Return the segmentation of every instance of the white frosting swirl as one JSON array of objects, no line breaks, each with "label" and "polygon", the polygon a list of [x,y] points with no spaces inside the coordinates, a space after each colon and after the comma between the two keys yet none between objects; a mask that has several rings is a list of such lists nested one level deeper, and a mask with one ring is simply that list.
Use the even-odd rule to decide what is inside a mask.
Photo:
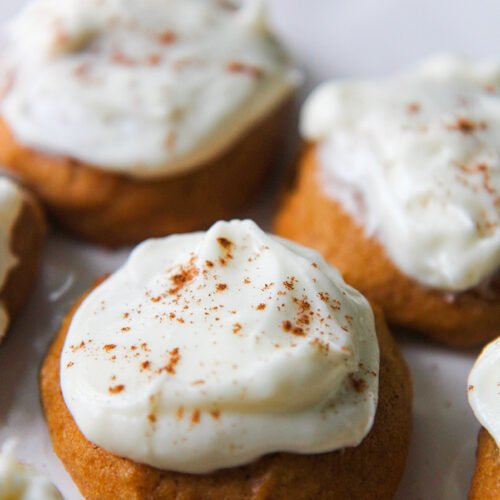
[{"label": "white frosting swirl", "polygon": [[0,500],[63,500],[58,491],[46,477],[38,473],[30,467],[17,462],[14,456],[14,441],[9,441],[4,444],[0,453]]},{"label": "white frosting swirl", "polygon": [[1,113],[19,141],[26,145],[51,153],[70,156],[104,169],[139,177],[149,178],[173,174],[197,167],[224,151],[251,126],[290,95],[299,78],[284,53],[267,28],[261,0],[33,0],[9,26],[7,32],[7,47],[3,54],[2,71],[7,77],[7,89],[1,105]]},{"label": "white frosting swirl", "polygon": [[319,143],[318,156],[321,166],[322,184],[330,195],[340,201],[346,210],[357,218],[369,235],[375,234],[395,264],[405,273],[424,285],[447,291],[461,291],[474,287],[498,270],[500,261],[500,61],[473,62],[453,56],[438,56],[407,73],[380,80],[334,82],[323,84],[309,97],[302,114],[301,127],[304,137]]},{"label": "white frosting swirl", "polygon": [[[22,190],[18,187],[16,183],[6,177],[0,176],[0,289],[1,291],[12,268],[18,263],[18,259],[13,253],[11,249],[13,228],[19,216],[23,204],[24,196]],[[8,329],[9,322],[9,315],[4,305],[0,301],[0,342]]]},{"label": "white frosting swirl", "polygon": [[469,375],[468,382],[468,397],[470,405],[476,417],[485,429],[486,428],[497,444],[500,448],[500,337],[485,347],[475,363]]},{"label": "white frosting swirl", "polygon": [[91,441],[116,454],[160,468],[192,473],[202,473],[251,461],[264,454],[278,450],[311,453],[358,445],[371,427],[377,406],[379,356],[372,311],[367,301],[358,292],[346,285],[337,271],[326,264],[318,253],[265,233],[250,221],[218,222],[208,231],[147,241],[136,248],[125,265],[91,293],[77,311],[70,325],[61,359],[61,386],[64,399],[82,433]]}]

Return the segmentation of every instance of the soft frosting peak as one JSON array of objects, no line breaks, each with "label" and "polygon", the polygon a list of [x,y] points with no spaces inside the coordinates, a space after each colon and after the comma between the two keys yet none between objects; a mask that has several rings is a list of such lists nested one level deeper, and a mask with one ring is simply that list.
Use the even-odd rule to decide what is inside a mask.
[{"label": "soft frosting peak", "polygon": [[67,405],[86,438],[113,452],[161,468],[198,473],[245,463],[265,453],[282,450],[310,453],[357,445],[370,429],[376,408],[378,388],[378,350],[371,309],[363,297],[345,284],[337,271],[327,265],[317,253],[263,232],[251,221],[218,222],[209,231],[146,241],[134,250],[125,266],[94,290],[76,312],[70,327],[61,360],[61,388]]},{"label": "soft frosting peak", "polygon": [[55,154],[71,156],[101,168],[147,178],[173,174],[197,167],[221,153],[254,124],[290,96],[298,78],[286,56],[268,30],[262,0],[33,0],[8,27],[0,68],[5,76],[6,92],[1,105],[2,115],[18,139],[25,145]]},{"label": "soft frosting peak", "polygon": [[308,99],[302,112],[301,127],[304,137],[318,143],[321,182],[327,192],[362,224],[369,235],[375,235],[384,246],[390,257],[403,272],[425,285],[452,292],[465,290],[475,286],[495,272],[500,265],[500,61],[473,62],[456,57],[442,55],[426,61],[409,72],[389,78],[375,80],[330,82],[320,86]]},{"label": "soft frosting peak", "polygon": [[499,390],[500,384],[500,337],[486,346],[476,361],[469,375],[468,382],[468,396],[469,402],[476,417],[485,429],[486,428],[497,444],[500,448],[500,394]]}]

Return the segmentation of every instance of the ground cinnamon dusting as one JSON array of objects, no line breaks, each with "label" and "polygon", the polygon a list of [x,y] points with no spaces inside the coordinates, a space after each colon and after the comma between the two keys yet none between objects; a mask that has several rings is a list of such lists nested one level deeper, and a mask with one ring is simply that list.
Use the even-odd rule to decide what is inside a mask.
[{"label": "ground cinnamon dusting", "polygon": [[225,249],[226,249],[230,248],[233,244],[231,241],[223,237],[218,237],[220,238],[217,238],[218,243]]},{"label": "ground cinnamon dusting", "polygon": [[108,389],[110,393],[114,394],[122,392],[125,388],[125,386],[121,384],[120,385],[112,386],[114,387],[109,387]]},{"label": "ground cinnamon dusting", "polygon": [[171,30],[166,30],[158,35],[158,39],[161,44],[166,45],[170,44],[176,41],[177,37],[176,33]]},{"label": "ground cinnamon dusting", "polygon": [[88,64],[82,63],[75,67],[74,72],[75,75],[78,76],[83,76],[87,74],[88,74],[89,68]]},{"label": "ground cinnamon dusting", "polygon": [[159,372],[164,371],[172,375],[176,373],[175,368],[176,365],[179,361],[181,357],[179,353],[179,348],[176,348],[169,352],[170,358],[169,362],[166,366],[159,370]]},{"label": "ground cinnamon dusting", "polygon": [[133,59],[125,55],[122,51],[116,51],[111,54],[110,58],[112,62],[117,64],[129,66],[133,66],[136,65],[136,61]]},{"label": "ground cinnamon dusting", "polygon": [[218,5],[222,8],[233,11],[237,10],[237,6],[227,0],[218,0]]},{"label": "ground cinnamon dusting", "polygon": [[194,279],[194,277],[198,274],[198,270],[194,264],[194,258],[192,258],[187,266],[180,266],[180,272],[173,275],[170,279],[173,283],[174,287],[167,292],[171,295],[177,294],[184,286],[187,283]]},{"label": "ground cinnamon dusting", "polygon": [[411,103],[407,105],[407,110],[410,114],[414,114],[418,112],[421,108],[419,104],[417,103]]},{"label": "ground cinnamon dusting", "polygon": [[171,130],[168,134],[166,138],[164,143],[167,149],[172,149],[172,148],[175,144],[177,140],[177,133],[173,130]]},{"label": "ground cinnamon dusting", "polygon": [[233,73],[240,73],[245,74],[252,77],[258,77],[262,76],[262,70],[255,66],[238,61],[231,61],[227,63],[226,68],[227,71]]},{"label": "ground cinnamon dusting", "polygon": [[487,127],[486,123],[482,122],[478,123],[475,122],[470,119],[464,117],[460,117],[455,124],[448,126],[449,130],[457,130],[465,134],[473,133],[477,128],[483,130]]},{"label": "ground cinnamon dusting", "polygon": [[152,66],[155,66],[159,64],[161,60],[161,56],[157,54],[150,54],[147,59],[147,63]]},{"label": "ground cinnamon dusting", "polygon": [[192,414],[191,418],[191,422],[194,423],[198,423],[200,420],[200,411],[197,409],[195,409]]},{"label": "ground cinnamon dusting", "polygon": [[57,46],[65,45],[69,42],[70,38],[69,36],[64,30],[60,21],[56,21],[55,23],[54,21],[54,44]]},{"label": "ground cinnamon dusting", "polygon": [[365,380],[356,378],[353,374],[349,374],[349,379],[355,391],[359,393],[363,392],[366,389],[367,385]]}]

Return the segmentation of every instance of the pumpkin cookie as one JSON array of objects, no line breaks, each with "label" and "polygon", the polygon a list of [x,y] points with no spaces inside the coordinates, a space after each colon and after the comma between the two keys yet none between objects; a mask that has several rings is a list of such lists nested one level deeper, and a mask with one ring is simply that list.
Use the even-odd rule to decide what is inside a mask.
[{"label": "pumpkin cookie", "polygon": [[38,270],[46,227],[44,217],[39,205],[26,191],[21,188],[12,180],[0,176],[0,343],[3,339],[11,321],[19,312],[31,290]]},{"label": "pumpkin cookie", "polygon": [[269,30],[260,1],[177,0],[166,2],[79,0],[64,3],[34,0],[8,25],[0,65],[5,75],[3,96],[0,102],[0,160],[38,194],[55,218],[73,233],[107,245],[120,245],[174,232],[183,232],[203,227],[234,212],[252,197],[269,171],[283,135],[294,92],[299,79],[288,58]]},{"label": "pumpkin cookie", "polygon": [[29,466],[18,462],[14,456],[15,440],[10,440],[4,443],[0,451],[0,500],[30,499],[43,500],[62,500],[61,496],[55,487],[48,478],[34,470]]},{"label": "pumpkin cookie", "polygon": [[498,91],[500,63],[467,61],[451,56],[440,56],[404,74],[382,80],[327,83],[316,90],[306,103],[301,120],[302,133],[308,143],[301,160],[297,183],[287,196],[277,217],[276,230],[279,234],[315,248],[340,270],[346,280],[383,307],[390,324],[420,331],[448,345],[468,346],[484,342],[498,335],[500,324],[500,147],[500,120],[496,111],[500,99]]},{"label": "pumpkin cookie", "polygon": [[219,222],[206,233],[196,233],[145,242],[133,252],[124,267],[94,288],[68,315],[43,365],[40,379],[43,403],[54,448],[82,493],[87,499],[128,498],[268,498],[278,499],[391,498],[403,473],[411,426],[411,383],[408,371],[378,309],[374,315],[367,301],[315,252],[263,233],[250,221]]},{"label": "pumpkin cookie", "polygon": [[491,500],[500,498],[500,453],[498,445],[500,441],[500,397],[498,391],[498,385],[500,378],[500,337],[485,347],[471,371],[468,381],[468,394],[469,402],[476,417],[483,426],[479,432],[476,465],[469,495],[470,500]]}]

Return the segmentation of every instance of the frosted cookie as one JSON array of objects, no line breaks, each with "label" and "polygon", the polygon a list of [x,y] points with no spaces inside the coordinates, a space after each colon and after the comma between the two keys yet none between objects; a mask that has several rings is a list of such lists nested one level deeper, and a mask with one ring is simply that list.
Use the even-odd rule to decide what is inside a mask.
[{"label": "frosted cookie", "polygon": [[315,248],[340,270],[347,281],[383,306],[390,324],[420,331],[447,344],[458,346],[478,344],[498,335],[500,324],[500,96],[500,61],[475,62],[452,56],[436,56],[405,73],[384,79],[341,81],[322,84],[308,99],[301,114],[301,132],[307,144],[301,161],[298,181],[287,197],[277,218],[276,229],[279,234]]},{"label": "frosted cookie", "polygon": [[55,487],[47,478],[30,467],[20,463],[15,459],[14,452],[14,441],[6,442],[0,451],[0,500],[62,500],[61,496]]},{"label": "frosted cookie", "polygon": [[468,399],[474,414],[482,426],[478,439],[477,457],[475,470],[469,494],[470,500],[491,500],[500,498],[500,453],[499,449],[500,437],[500,395],[499,391],[500,381],[500,337],[485,347],[470,373],[468,380]]},{"label": "frosted cookie", "polygon": [[78,235],[111,246],[200,228],[227,216],[246,203],[261,185],[272,164],[284,132],[288,113],[299,76],[269,29],[261,0],[117,0],[34,0],[6,27],[0,65],[4,79],[0,110],[0,160],[36,191],[59,222]]},{"label": "frosted cookie", "polygon": [[41,383],[43,405],[55,450],[86,499],[136,498],[277,499],[391,498],[403,473],[411,426],[411,383],[408,370],[377,309],[374,316],[368,301],[343,281],[339,273],[313,251],[265,233],[250,221],[218,222],[208,231],[146,241],[134,250],[124,266],[92,290],[69,313],[42,366]]},{"label": "frosted cookie", "polygon": [[28,297],[37,274],[45,231],[45,220],[39,204],[23,189],[13,181],[4,176],[0,176],[0,343],[5,336],[12,318],[16,316]]}]

